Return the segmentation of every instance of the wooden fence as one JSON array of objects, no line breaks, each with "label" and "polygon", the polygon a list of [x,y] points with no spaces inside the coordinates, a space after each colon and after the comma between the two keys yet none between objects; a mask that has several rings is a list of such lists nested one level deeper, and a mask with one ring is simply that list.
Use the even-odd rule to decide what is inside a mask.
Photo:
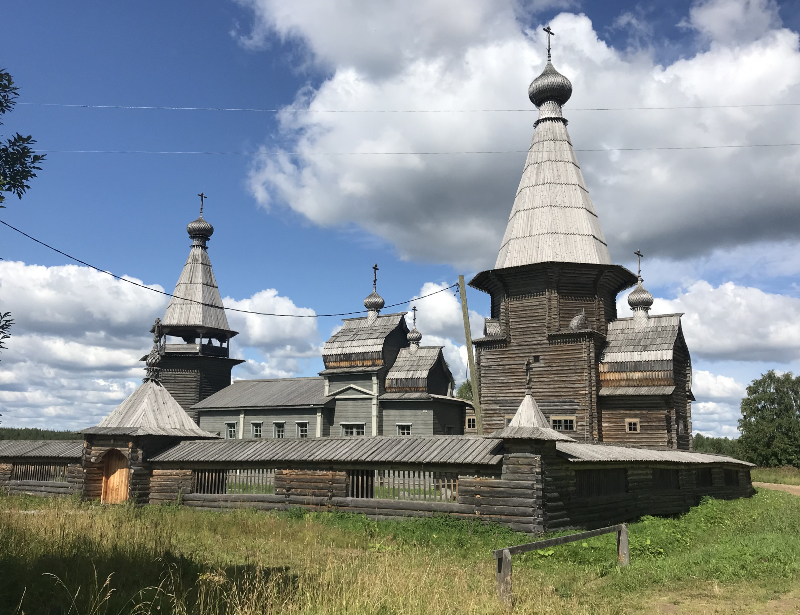
[{"label": "wooden fence", "polygon": [[10,480],[15,481],[58,482],[67,482],[67,463],[41,463],[33,462],[31,463],[13,463],[11,471]]},{"label": "wooden fence", "polygon": [[458,502],[458,473],[409,470],[352,470],[348,471],[347,497],[414,501],[445,502]]},{"label": "wooden fence", "polygon": [[617,533],[617,559],[620,566],[624,567],[630,565],[630,557],[627,524],[620,524],[584,532],[525,544],[492,551],[497,563],[497,589],[500,600],[509,604],[513,603],[512,582],[512,555],[538,550],[582,540],[609,533]]},{"label": "wooden fence", "polygon": [[255,469],[200,470],[194,471],[192,475],[192,492],[199,494],[275,494],[275,470],[267,468]]}]

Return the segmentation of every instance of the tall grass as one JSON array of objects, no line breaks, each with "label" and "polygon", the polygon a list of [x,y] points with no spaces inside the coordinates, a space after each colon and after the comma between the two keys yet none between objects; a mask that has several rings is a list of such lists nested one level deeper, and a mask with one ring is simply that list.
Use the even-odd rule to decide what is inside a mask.
[{"label": "tall grass", "polygon": [[751,470],[751,476],[753,481],[771,483],[795,485],[800,485],[800,469],[792,466],[785,466],[774,468],[755,468]]},{"label": "tall grass", "polygon": [[[266,513],[250,510],[216,513],[173,507],[98,506],[71,500],[0,497],[0,612],[36,615],[98,615],[174,613],[178,615],[343,614],[504,613],[495,595],[494,548],[529,541],[529,537],[498,527],[440,517],[400,522],[374,522],[362,516],[337,513]],[[738,609],[749,600],[758,602],[798,586],[800,575],[800,498],[783,493],[762,491],[750,499],[729,502],[708,500],[679,519],[646,518],[630,527],[632,567],[622,570],[616,567],[614,536],[608,535],[514,558],[515,612],[580,613],[615,614],[647,607],[655,597],[710,593],[713,587],[736,588]],[[679,612],[693,612],[689,604]]]}]

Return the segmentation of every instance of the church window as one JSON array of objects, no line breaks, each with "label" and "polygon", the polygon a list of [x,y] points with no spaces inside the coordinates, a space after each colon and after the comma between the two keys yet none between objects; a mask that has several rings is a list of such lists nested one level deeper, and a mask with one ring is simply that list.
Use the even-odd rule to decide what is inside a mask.
[{"label": "church window", "polygon": [[365,423],[348,423],[341,425],[342,429],[342,436],[365,436]]},{"label": "church window", "polygon": [[575,431],[575,416],[552,416],[551,419],[551,425],[553,430],[560,431]]},{"label": "church window", "polygon": [[632,419],[628,418],[630,419],[626,419],[626,431],[630,433],[640,433],[640,419]]},{"label": "church window", "polygon": [[412,425],[409,423],[407,424],[397,424],[397,436],[411,436],[411,429]]},{"label": "church window", "polygon": [[274,437],[281,439],[285,438],[285,422],[274,422]]},{"label": "church window", "polygon": [[251,438],[262,438],[262,422],[251,422]]},{"label": "church window", "polygon": [[228,439],[236,439],[237,435],[236,434],[236,422],[225,423],[225,437]]},{"label": "church window", "polygon": [[476,420],[474,417],[471,417],[467,418],[467,429],[476,429]]},{"label": "church window", "polygon": [[308,438],[308,422],[296,422],[297,430],[297,438]]}]

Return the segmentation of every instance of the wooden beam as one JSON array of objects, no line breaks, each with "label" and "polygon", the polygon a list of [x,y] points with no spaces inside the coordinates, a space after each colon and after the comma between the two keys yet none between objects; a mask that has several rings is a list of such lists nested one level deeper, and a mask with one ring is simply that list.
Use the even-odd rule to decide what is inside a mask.
[{"label": "wooden beam", "polygon": [[475,366],[473,347],[469,319],[465,280],[463,275],[459,275],[459,285],[466,342],[473,400],[472,401],[476,418],[476,427],[478,435],[483,435],[482,413],[480,403],[480,394]]},{"label": "wooden beam", "polygon": [[513,604],[512,581],[512,564],[511,555],[508,549],[503,549],[501,557],[497,557],[497,588],[500,601],[510,606]]}]

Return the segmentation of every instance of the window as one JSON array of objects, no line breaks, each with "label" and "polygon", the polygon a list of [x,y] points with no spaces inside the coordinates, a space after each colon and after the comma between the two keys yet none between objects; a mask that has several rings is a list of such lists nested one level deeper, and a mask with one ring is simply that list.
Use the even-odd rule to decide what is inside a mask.
[{"label": "window", "polygon": [[575,472],[576,480],[576,489],[578,497],[593,497],[625,493],[627,490],[627,471],[624,469],[606,469],[604,470],[578,470]]},{"label": "window", "polygon": [[559,431],[575,431],[575,416],[552,416],[551,421],[552,429]]},{"label": "window", "polygon": [[679,489],[679,474],[678,470],[668,469],[652,469],[652,478],[653,488],[656,490],[674,490]]},{"label": "window", "polygon": [[725,486],[739,486],[739,472],[734,469],[724,469],[724,480]]},{"label": "window", "polygon": [[640,433],[640,419],[626,419],[626,431],[629,433]]},{"label": "window", "polygon": [[467,419],[467,429],[476,429],[476,419],[472,417],[468,418]]},{"label": "window", "polygon": [[411,436],[411,430],[412,424],[397,424],[397,436]]},{"label": "window", "polygon": [[454,435],[455,431],[455,430],[454,426],[450,425],[446,425],[444,431],[445,435]]},{"label": "window", "polygon": [[540,363],[540,355],[535,355],[534,354],[532,363]]},{"label": "window", "polygon": [[236,439],[237,436],[236,431],[236,422],[225,423],[225,438],[230,439]]},{"label": "window", "polygon": [[713,477],[711,468],[697,468],[696,471],[696,487],[713,487]]},{"label": "window", "polygon": [[510,425],[511,421],[513,420],[513,416],[506,416],[504,422],[506,427]]},{"label": "window", "polygon": [[281,439],[285,438],[285,426],[284,422],[274,422],[274,438],[278,438]]},{"label": "window", "polygon": [[251,422],[251,438],[262,438],[262,422]]},{"label": "window", "polygon": [[296,422],[297,430],[297,438],[308,438],[308,422]]},{"label": "window", "polygon": [[365,436],[365,424],[363,423],[358,424],[350,423],[348,424],[342,424],[342,435],[347,436]]}]

